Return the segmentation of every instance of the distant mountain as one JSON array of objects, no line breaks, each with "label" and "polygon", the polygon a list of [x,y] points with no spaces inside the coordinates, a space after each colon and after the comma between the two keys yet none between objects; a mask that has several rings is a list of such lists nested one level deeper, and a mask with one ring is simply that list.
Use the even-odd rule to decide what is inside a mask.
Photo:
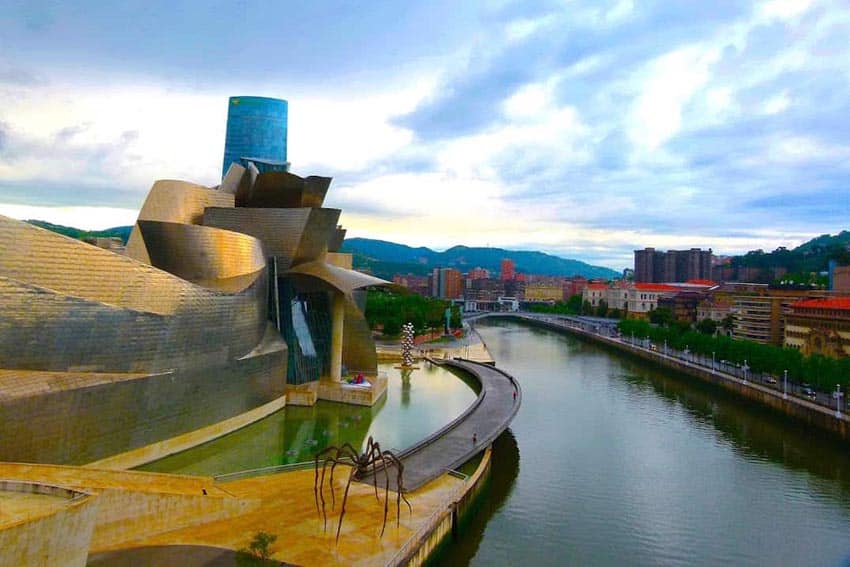
[{"label": "distant mountain", "polygon": [[[344,240],[342,251],[352,253],[355,269],[367,269],[377,276],[391,280],[396,273],[425,275],[436,267],[453,267],[465,272],[476,267],[485,268],[495,275],[499,274],[501,260],[507,258],[514,260],[517,271],[530,274],[557,276],[568,276],[579,275],[590,278],[612,278],[620,276],[619,272],[603,267],[595,266],[576,260],[562,258],[540,252],[514,251],[497,248],[477,248],[462,246],[455,246],[443,252],[438,252],[425,247],[412,247],[387,241],[359,238]],[[88,237],[119,237],[126,245],[132,226],[116,227],[98,231],[88,231],[37,220],[27,220],[30,224],[77,239]]]},{"label": "distant mountain", "polygon": [[133,228],[130,226],[123,226],[110,228],[98,231],[86,231],[72,227],[53,224],[45,221],[35,220],[26,220],[27,223],[73,238],[78,239],[89,237],[120,237],[125,245]]},{"label": "distant mountain", "polygon": [[513,260],[517,271],[523,273],[554,276],[570,276],[579,275],[590,278],[613,278],[622,275],[608,268],[592,265],[576,260],[563,258],[540,252],[515,251],[498,248],[455,246],[443,252],[438,252],[425,247],[413,247],[386,241],[361,238],[353,238],[344,240],[342,251],[352,253],[354,258],[354,267],[358,269],[367,268],[378,277],[390,280],[395,273],[411,273],[423,275],[436,267],[451,267],[465,272],[476,267],[485,268],[495,275],[499,273],[502,259],[508,258]]}]

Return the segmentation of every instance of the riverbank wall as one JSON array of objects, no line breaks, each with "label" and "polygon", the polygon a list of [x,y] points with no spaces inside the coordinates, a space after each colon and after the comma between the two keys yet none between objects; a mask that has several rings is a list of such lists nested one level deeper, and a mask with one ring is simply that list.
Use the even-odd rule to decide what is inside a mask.
[{"label": "riverbank wall", "polygon": [[482,490],[490,473],[492,448],[488,447],[485,451],[478,466],[473,474],[465,480],[464,484],[455,496],[442,508],[435,513],[418,534],[409,540],[392,561],[386,565],[391,566],[399,566],[418,567],[426,564],[430,556],[443,545],[449,538],[456,539],[459,535],[460,525],[466,514],[474,510],[474,502]]},{"label": "riverbank wall", "polygon": [[600,335],[580,328],[559,324],[534,317],[528,317],[517,314],[499,314],[498,317],[520,321],[530,325],[575,335],[616,350],[691,376],[712,384],[750,400],[752,400],[803,423],[810,427],[828,431],[844,441],[850,442],[850,419],[843,411],[839,417],[835,411],[790,395],[784,396],[782,392],[755,383],[742,380],[734,376],[666,355],[660,352],[642,348],[614,338]]}]

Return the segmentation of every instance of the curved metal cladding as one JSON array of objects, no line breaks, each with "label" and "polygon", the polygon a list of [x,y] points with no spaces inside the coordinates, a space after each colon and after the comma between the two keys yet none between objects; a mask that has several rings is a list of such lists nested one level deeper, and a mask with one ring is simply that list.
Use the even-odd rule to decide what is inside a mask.
[{"label": "curved metal cladding", "polygon": [[279,99],[249,96],[235,96],[229,98],[222,176],[224,176],[231,163],[239,163],[242,158],[257,158],[264,161],[287,162],[288,101]]},{"label": "curved metal cladding", "polygon": [[[201,225],[205,208],[209,206],[226,207],[233,207],[235,203],[235,195],[226,192],[215,190],[189,182],[173,180],[158,180],[153,185],[141,209],[137,220],[146,220]],[[125,254],[129,257],[145,263],[150,263],[149,255],[136,223],[128,241]]]},{"label": "curved metal cladding", "polygon": [[154,261],[168,271],[12,219],[0,218],[0,368],[0,460],[64,463],[85,463],[190,431],[242,413],[283,395],[288,351],[279,334],[268,323],[267,272],[262,244],[252,236],[201,226],[139,221],[139,238],[145,237]]},{"label": "curved metal cladding", "polygon": [[206,288],[231,293],[242,291],[262,277],[266,267],[265,255],[261,242],[255,238],[246,234],[204,226],[140,220],[138,224],[153,266],[173,274],[183,279]]},{"label": "curved metal cladding", "polygon": [[340,292],[349,296],[357,289],[375,285],[387,285],[387,281],[363,273],[334,266],[322,261],[313,261],[294,266],[287,272],[288,276],[312,277],[325,282]]},{"label": "curved metal cladding", "polygon": [[[267,285],[260,243],[249,236],[196,226],[209,238],[213,232],[221,244],[204,251],[196,249],[195,254],[204,254],[214,266],[230,265],[229,271],[219,267],[226,281],[241,277],[234,269],[243,268],[252,280],[236,294],[203,287],[159,269],[113,253],[6,217],[0,217],[0,306],[0,362],[3,368],[54,370],[83,369],[95,372],[152,372],[195,365],[213,366],[246,355],[263,339],[267,316]],[[181,241],[177,247],[186,247],[188,241]]]},{"label": "curved metal cladding", "polygon": [[320,207],[322,206],[331,182],[331,178],[318,176],[308,176],[304,181],[301,206],[306,207]]},{"label": "curved metal cladding", "polygon": [[256,237],[264,244],[267,254],[277,258],[279,269],[284,270],[294,263],[313,260],[322,256],[326,251],[327,243],[336,231],[336,227],[341,211],[337,209],[286,208],[228,208],[210,207],[205,210],[203,221],[205,225],[243,233]]},{"label": "curved metal cladding", "polygon": [[[331,182],[331,177],[309,176],[304,178],[287,171],[258,172],[252,179],[244,174],[240,181],[241,189],[237,185],[236,198],[236,205],[240,207],[283,208],[298,208],[302,207],[319,208],[323,203]],[[234,185],[236,172],[228,180],[226,177],[228,191]],[[249,163],[249,170],[254,164]]]},{"label": "curved metal cladding", "polygon": [[343,337],[343,363],[350,372],[362,372],[373,375],[377,370],[377,357],[376,348],[372,334],[364,314],[360,309],[354,297],[346,296],[344,325],[345,331]]}]

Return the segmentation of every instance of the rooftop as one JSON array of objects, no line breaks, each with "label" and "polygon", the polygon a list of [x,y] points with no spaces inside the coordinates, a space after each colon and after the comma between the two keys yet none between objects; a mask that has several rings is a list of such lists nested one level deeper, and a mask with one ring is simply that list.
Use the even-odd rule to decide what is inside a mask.
[{"label": "rooftop", "polygon": [[843,310],[850,311],[850,297],[834,297],[836,298],[814,299],[805,300],[797,302],[792,305],[793,308],[828,309],[837,310]]},{"label": "rooftop", "polygon": [[671,285],[658,283],[636,283],[634,288],[640,291],[648,291],[669,292],[673,292],[680,290],[676,287]]}]

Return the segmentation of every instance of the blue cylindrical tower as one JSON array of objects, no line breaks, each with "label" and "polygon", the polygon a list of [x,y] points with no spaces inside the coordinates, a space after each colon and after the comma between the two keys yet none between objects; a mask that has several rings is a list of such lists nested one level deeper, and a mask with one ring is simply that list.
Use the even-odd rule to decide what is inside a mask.
[{"label": "blue cylindrical tower", "polygon": [[288,101],[264,97],[236,96],[229,99],[222,177],[233,162],[240,163],[244,157],[256,162],[267,165],[274,169],[286,168],[287,154]]}]

